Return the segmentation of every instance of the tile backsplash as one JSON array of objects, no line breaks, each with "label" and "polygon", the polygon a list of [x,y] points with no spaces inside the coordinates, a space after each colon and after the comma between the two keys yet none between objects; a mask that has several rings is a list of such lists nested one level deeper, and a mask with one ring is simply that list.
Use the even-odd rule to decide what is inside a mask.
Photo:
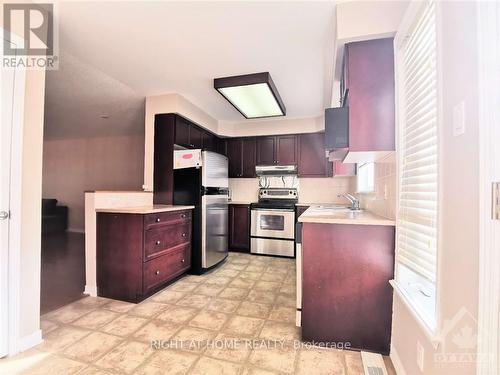
[{"label": "tile backsplash", "polygon": [[[338,198],[336,195],[349,192],[355,192],[355,177],[338,177],[334,178],[298,178],[299,194],[299,203],[334,203],[349,204],[344,198]],[[228,180],[231,193],[231,200],[237,202],[254,202],[258,200],[259,178],[245,178],[235,179],[233,178]],[[275,186],[283,186],[279,184]]]},{"label": "tile backsplash", "polygon": [[394,153],[375,163],[374,180],[375,178],[374,185],[375,191],[372,193],[368,193],[360,194],[361,207],[370,211],[378,215],[392,219],[395,219],[396,215],[396,201],[397,197],[396,178],[396,158]]}]

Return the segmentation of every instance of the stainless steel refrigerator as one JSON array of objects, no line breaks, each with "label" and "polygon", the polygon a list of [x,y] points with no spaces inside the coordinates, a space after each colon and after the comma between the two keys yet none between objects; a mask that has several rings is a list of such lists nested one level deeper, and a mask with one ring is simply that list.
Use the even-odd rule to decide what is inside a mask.
[{"label": "stainless steel refrigerator", "polygon": [[228,253],[228,201],[229,197],[228,182],[228,158],[215,152],[196,150],[175,150],[174,155],[174,204],[181,204],[194,205],[193,218],[192,257],[192,272],[199,274],[203,273],[224,261]]}]

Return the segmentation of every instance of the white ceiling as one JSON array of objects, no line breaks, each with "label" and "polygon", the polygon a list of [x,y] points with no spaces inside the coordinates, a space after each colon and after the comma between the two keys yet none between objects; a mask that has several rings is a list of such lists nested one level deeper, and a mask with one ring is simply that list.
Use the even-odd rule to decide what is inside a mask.
[{"label": "white ceiling", "polygon": [[[59,2],[59,34],[61,55],[60,64],[63,74],[49,73],[47,90],[48,104],[55,110],[69,112],[64,114],[49,115],[59,122],[70,115],[78,117],[83,110],[99,123],[98,114],[114,111],[113,105],[138,107],[130,111],[134,113],[139,109],[136,98],[173,92],[180,93],[218,120],[240,121],[244,118],[213,89],[213,78],[241,74],[269,71],[287,108],[287,117],[300,118],[320,115],[330,102],[333,63],[335,6],[331,1],[229,2],[206,2]],[[86,78],[81,66],[86,66],[99,73]],[[102,90],[88,87],[103,79]],[[131,101],[126,99],[126,86],[130,87]],[[80,65],[72,59],[66,59],[68,55],[82,61]],[[101,72],[113,78],[98,77]],[[80,100],[86,108],[77,109]],[[72,73],[73,68],[80,71],[77,75]],[[113,79],[127,85],[120,86]]]}]

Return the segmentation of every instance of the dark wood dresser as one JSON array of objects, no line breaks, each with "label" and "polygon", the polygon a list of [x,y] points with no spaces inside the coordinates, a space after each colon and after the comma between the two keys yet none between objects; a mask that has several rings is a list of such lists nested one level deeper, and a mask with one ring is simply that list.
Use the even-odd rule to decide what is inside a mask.
[{"label": "dark wood dresser", "polygon": [[158,290],[187,271],[191,265],[191,235],[192,229],[191,210],[185,209],[163,212],[147,210],[142,211],[133,209],[128,212],[97,212],[97,287],[99,296],[130,302],[137,303]]}]

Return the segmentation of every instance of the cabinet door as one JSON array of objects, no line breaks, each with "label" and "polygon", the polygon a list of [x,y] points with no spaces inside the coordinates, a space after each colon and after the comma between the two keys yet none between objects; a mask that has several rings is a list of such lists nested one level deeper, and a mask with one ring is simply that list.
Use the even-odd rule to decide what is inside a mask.
[{"label": "cabinet door", "polygon": [[270,165],[275,164],[275,151],[276,137],[261,137],[257,138],[257,165]]},{"label": "cabinet door", "polygon": [[202,148],[202,130],[196,126],[191,124],[190,128],[190,132],[189,136],[190,142],[190,147],[195,148],[195,149]]},{"label": "cabinet door", "polygon": [[298,174],[302,177],[323,177],[331,175],[333,172],[333,167],[326,157],[324,143],[324,133],[310,133],[306,134],[302,134],[298,135]]},{"label": "cabinet door", "polygon": [[250,248],[250,205],[229,204],[229,250],[237,250],[249,252]]},{"label": "cabinet door", "polygon": [[190,124],[183,118],[179,116],[176,116],[175,127],[175,144],[180,145],[186,147],[190,147],[189,133],[190,129]]},{"label": "cabinet door", "polygon": [[295,165],[297,162],[297,138],[294,134],[289,136],[276,136],[276,164],[287,165]]},{"label": "cabinet door", "polygon": [[393,39],[388,38],[357,42],[347,44],[348,58],[346,62],[349,110],[349,152],[377,151],[395,151],[395,115],[394,62]]},{"label": "cabinet door", "polygon": [[217,152],[220,154],[228,156],[227,155],[227,140],[222,138],[218,138],[217,141]]},{"label": "cabinet door", "polygon": [[256,155],[256,139],[253,137],[249,138],[242,138],[242,177],[255,177]]},{"label": "cabinet door", "polygon": [[238,137],[233,139],[228,139],[227,144],[227,156],[229,160],[229,178],[241,177],[243,173],[242,172],[242,141]]},{"label": "cabinet door", "polygon": [[217,151],[216,138],[213,134],[205,131],[203,131],[202,138],[202,147],[204,150],[211,151]]}]

